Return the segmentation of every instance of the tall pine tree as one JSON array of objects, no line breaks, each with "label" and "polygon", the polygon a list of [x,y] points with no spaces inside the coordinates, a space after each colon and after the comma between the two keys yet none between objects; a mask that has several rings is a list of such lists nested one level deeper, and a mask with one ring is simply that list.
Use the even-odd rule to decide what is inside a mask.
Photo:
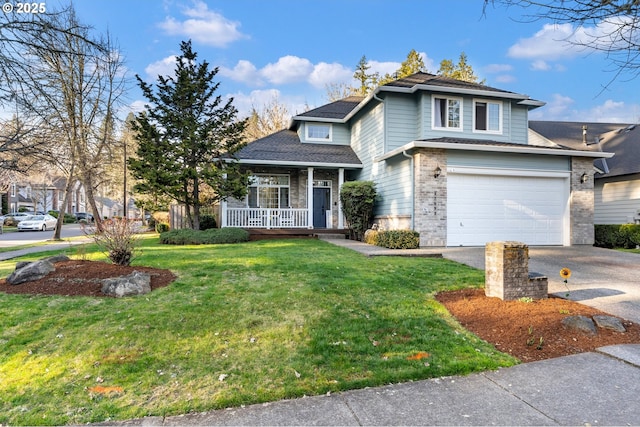
[{"label": "tall pine tree", "polygon": [[248,184],[248,176],[240,172],[238,163],[234,161],[234,154],[244,146],[243,133],[247,122],[236,120],[237,110],[232,104],[233,98],[224,103],[221,95],[214,95],[220,84],[213,81],[219,68],[211,69],[206,61],[196,62],[197,55],[189,41],[180,43],[181,54],[177,56],[174,75],[169,77],[158,76],[156,85],[147,84],[137,75],[138,84],[149,103],[145,112],[138,114],[134,128],[139,145],[137,158],[128,160],[133,176],[142,181],[135,190],[152,195],[165,195],[186,207],[187,219],[192,228],[199,229],[200,219],[200,209],[206,196],[207,203],[232,197],[243,198]]}]

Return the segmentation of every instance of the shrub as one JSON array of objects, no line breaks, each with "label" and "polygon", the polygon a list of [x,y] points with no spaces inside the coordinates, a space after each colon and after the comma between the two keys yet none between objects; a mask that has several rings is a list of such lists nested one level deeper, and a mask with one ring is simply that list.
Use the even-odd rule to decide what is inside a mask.
[{"label": "shrub", "polygon": [[63,222],[65,224],[75,223],[76,222],[76,218],[73,215],[65,213],[64,215]]},{"label": "shrub", "polygon": [[160,243],[164,244],[183,245],[214,244],[221,244],[245,242],[249,240],[249,234],[245,229],[231,228],[211,229],[202,231],[189,229],[181,229],[173,230],[161,233],[160,238]]},{"label": "shrub", "polygon": [[134,222],[123,219],[115,219],[102,222],[103,230],[100,234],[97,232],[93,234],[93,238],[96,244],[101,247],[111,261],[116,265],[129,266],[133,258],[135,249],[139,242],[136,232]]},{"label": "shrub", "polygon": [[608,248],[634,248],[638,245],[640,245],[640,225],[632,224],[624,224],[620,225],[614,224],[608,224],[604,225],[594,225],[594,246]]},{"label": "shrub", "polygon": [[169,231],[170,229],[170,227],[168,223],[161,222],[157,222],[155,226],[155,228],[156,232],[160,233],[164,233]]},{"label": "shrub", "polygon": [[640,242],[640,225],[632,224],[624,224],[619,227],[619,234],[622,246],[627,249],[635,248]]},{"label": "shrub", "polygon": [[364,242],[371,245],[377,245],[378,243],[378,236],[379,232],[378,230],[368,229],[364,234]]},{"label": "shrub", "polygon": [[362,240],[365,230],[367,230],[371,224],[373,216],[373,212],[376,196],[375,184],[371,181],[355,181],[344,183],[340,191],[340,198],[342,205],[342,209],[349,227],[351,239]]},{"label": "shrub", "polygon": [[419,233],[412,230],[386,230],[377,232],[377,245],[383,247],[391,249],[414,249],[419,247]]},{"label": "shrub", "polygon": [[201,215],[200,218],[200,230],[204,230],[213,229],[217,227],[215,216],[213,215]]}]

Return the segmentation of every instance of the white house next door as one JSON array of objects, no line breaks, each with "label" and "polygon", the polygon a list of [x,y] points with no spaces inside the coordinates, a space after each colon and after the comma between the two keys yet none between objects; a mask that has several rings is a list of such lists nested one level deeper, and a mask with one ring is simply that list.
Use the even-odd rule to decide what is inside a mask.
[{"label": "white house next door", "polygon": [[484,246],[487,242],[499,240],[524,242],[529,245],[564,245],[564,232],[567,223],[568,207],[568,179],[563,177],[533,176],[511,176],[467,173],[457,173],[449,171],[447,178],[447,246]]}]

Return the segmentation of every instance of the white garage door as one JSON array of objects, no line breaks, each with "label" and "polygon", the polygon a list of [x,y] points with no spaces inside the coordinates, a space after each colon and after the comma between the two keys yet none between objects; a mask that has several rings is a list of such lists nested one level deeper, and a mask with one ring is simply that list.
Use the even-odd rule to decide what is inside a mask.
[{"label": "white garage door", "polygon": [[447,215],[447,246],[484,246],[487,242],[499,240],[510,240],[523,242],[529,245],[562,245],[565,213],[568,195],[568,179],[553,177],[503,176],[450,173],[448,174]]}]

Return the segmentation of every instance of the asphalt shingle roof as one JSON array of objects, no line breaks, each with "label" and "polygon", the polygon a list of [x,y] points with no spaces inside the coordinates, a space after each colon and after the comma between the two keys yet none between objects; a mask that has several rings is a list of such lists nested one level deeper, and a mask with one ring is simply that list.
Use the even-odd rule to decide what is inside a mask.
[{"label": "asphalt shingle roof", "polygon": [[[612,123],[577,122],[529,121],[529,128],[548,139],[569,148],[587,151],[595,151],[614,152],[614,157],[605,160],[610,173],[598,175],[599,176],[615,176],[640,173],[640,127],[632,124]],[[587,146],[583,141],[583,125],[587,125]],[[594,163],[599,169],[605,170],[601,158]],[[596,139],[600,141],[600,145],[596,143]]]},{"label": "asphalt shingle roof", "polygon": [[512,147],[516,147],[523,148],[521,147],[532,148],[565,150],[568,148],[557,146],[558,147],[548,146],[526,145],[518,143],[510,143],[491,140],[481,140],[465,138],[445,137],[436,138],[422,139],[419,141],[432,142],[439,142],[455,144],[465,144],[476,145],[493,146]]},{"label": "asphalt shingle roof", "polygon": [[343,119],[365,98],[361,96],[351,96],[346,98],[327,104],[298,115],[298,117],[309,117],[333,119]]},{"label": "asphalt shingle roof", "polygon": [[401,87],[410,88],[419,85],[425,85],[446,87],[451,88],[480,90],[489,91],[493,91],[499,93],[506,93],[515,94],[515,93],[480,84],[463,81],[438,75],[434,75],[429,73],[417,73],[410,76],[393,81],[384,85],[388,87]]},{"label": "asphalt shingle roof", "polygon": [[249,163],[253,160],[258,161],[278,161],[307,164],[316,164],[320,163],[329,164],[354,165],[358,166],[362,165],[358,157],[350,146],[329,144],[302,143],[294,130],[283,130],[250,143],[235,155],[239,160]]}]

